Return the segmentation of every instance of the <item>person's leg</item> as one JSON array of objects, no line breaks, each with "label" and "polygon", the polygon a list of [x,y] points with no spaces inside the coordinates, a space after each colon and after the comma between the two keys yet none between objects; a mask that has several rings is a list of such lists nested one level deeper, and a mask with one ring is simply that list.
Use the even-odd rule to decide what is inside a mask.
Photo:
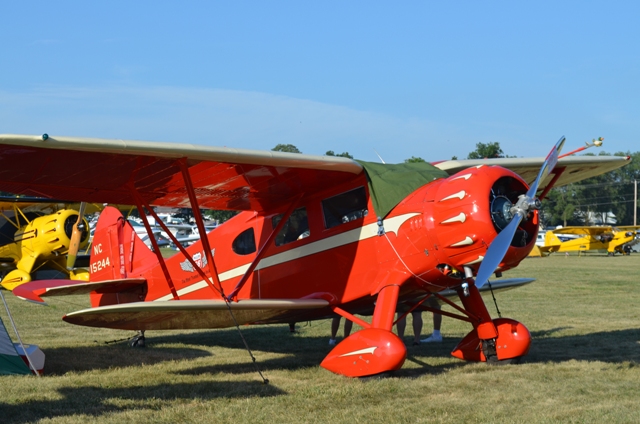
[{"label": "person's leg", "polygon": [[349,336],[352,330],[353,322],[347,319],[345,319],[344,330],[344,338],[350,337]]},{"label": "person's leg", "polygon": [[[431,335],[426,338],[420,341],[424,343],[435,342],[442,342],[442,337],[440,331],[442,320],[442,315],[437,313],[433,313],[433,321],[434,329]],[[432,308],[440,310],[441,306],[437,300],[432,297],[427,301],[427,305]]]},{"label": "person's leg", "polygon": [[[433,333],[434,337],[442,339],[441,338],[441,334],[440,332],[442,320],[442,315],[437,313],[433,313],[433,325],[434,329]],[[433,308],[436,309],[440,310],[441,309],[441,305],[434,298],[433,301]]]},{"label": "person's leg", "polygon": [[[401,339],[405,336],[404,335],[406,324],[406,318],[402,318],[404,319],[398,320],[396,326],[397,330],[397,334],[400,339]],[[403,314],[399,313],[398,312],[398,317]]]},{"label": "person's leg", "polygon": [[423,325],[423,322],[422,315],[421,311],[413,311],[412,313],[414,340],[413,344],[416,345],[420,344],[420,337]]},{"label": "person's leg", "polygon": [[329,343],[331,345],[335,345],[336,343],[336,336],[338,331],[341,318],[342,317],[338,316],[332,319],[331,330],[331,337]]},{"label": "person's leg", "polygon": [[440,335],[440,332],[442,320],[442,315],[435,313],[433,315],[433,319],[434,333],[436,333]]}]

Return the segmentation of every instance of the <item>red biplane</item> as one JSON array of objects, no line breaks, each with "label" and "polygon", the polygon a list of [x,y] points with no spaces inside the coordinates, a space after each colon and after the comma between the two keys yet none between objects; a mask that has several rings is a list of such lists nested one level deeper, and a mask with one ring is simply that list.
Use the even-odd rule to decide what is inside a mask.
[{"label": "red biplane", "polygon": [[[218,328],[241,324],[285,323],[318,319],[338,314],[364,327],[337,345],[320,364],[327,369],[348,376],[368,376],[401,368],[407,354],[403,342],[391,331],[399,302],[428,311],[422,302],[434,295],[459,312],[443,314],[469,322],[473,328],[454,350],[453,355],[471,361],[510,361],[528,353],[531,338],[525,326],[513,319],[492,319],[478,291],[494,273],[516,267],[534,246],[538,229],[537,193],[623,166],[630,158],[596,156],[557,159],[565,138],[560,140],[546,159],[505,159],[393,165],[366,163],[343,158],[163,143],[39,136],[1,135],[0,140],[0,190],[19,194],[115,204],[135,204],[144,218],[156,205],[193,208],[200,234],[206,234],[199,208],[244,210],[194,244],[166,260],[146,247],[116,209],[106,208],[99,219],[93,240],[90,263],[90,282],[36,281],[15,288],[14,294],[37,301],[43,296],[90,293],[92,308],[64,315],[63,320],[80,325],[132,330]],[[460,297],[461,307],[438,293],[452,288]],[[353,314],[373,315],[370,324]]]}]

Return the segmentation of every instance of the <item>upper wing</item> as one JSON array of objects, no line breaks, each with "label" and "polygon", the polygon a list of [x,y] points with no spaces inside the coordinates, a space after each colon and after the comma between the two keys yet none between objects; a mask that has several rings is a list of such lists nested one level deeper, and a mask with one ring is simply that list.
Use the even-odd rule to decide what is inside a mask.
[{"label": "upper wing", "polygon": [[[552,173],[539,184],[538,191],[544,190],[553,179],[555,175],[559,176],[553,187],[567,185],[617,169],[628,164],[632,159],[628,156],[569,156],[559,160]],[[505,158],[461,160],[452,160],[433,164],[451,175],[462,170],[473,166],[486,165],[497,165],[512,170],[530,184],[534,181],[545,158]]]},{"label": "upper wing", "polygon": [[578,226],[572,226],[568,227],[565,227],[552,230],[553,233],[558,234],[573,234],[585,236],[588,235],[596,235],[604,233],[609,233],[613,231],[612,227],[608,226],[602,227]]},{"label": "upper wing", "polygon": [[134,191],[150,204],[177,207],[190,207],[182,171],[187,167],[201,208],[263,211],[276,209],[289,199],[302,193],[315,191],[350,180],[362,172],[362,166],[348,158],[317,156],[265,151],[257,151],[183,144],[81,138],[11,135],[0,135],[0,190],[18,194],[91,202],[119,204],[134,204]]},{"label": "upper wing", "polygon": [[636,231],[640,230],[640,226],[615,226],[615,229],[619,231]]}]

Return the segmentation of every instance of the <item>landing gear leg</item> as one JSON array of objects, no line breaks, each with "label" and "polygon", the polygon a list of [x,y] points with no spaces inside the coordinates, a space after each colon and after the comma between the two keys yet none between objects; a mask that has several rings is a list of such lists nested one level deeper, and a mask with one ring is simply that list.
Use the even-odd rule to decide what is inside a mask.
[{"label": "landing gear leg", "polygon": [[459,292],[460,298],[466,310],[479,318],[479,322],[475,323],[474,328],[453,350],[452,356],[469,361],[482,361],[491,364],[497,364],[518,363],[522,357],[528,353],[531,341],[530,333],[524,325],[514,320],[506,318],[491,319],[484,303],[475,285],[470,285],[468,293]]},{"label": "landing gear leg", "polygon": [[138,332],[138,334],[134,337],[133,337],[129,343],[130,347],[137,348],[142,348],[146,347],[144,332],[144,330],[142,330]]},{"label": "landing gear leg", "polygon": [[373,316],[371,326],[363,329],[349,336],[339,343],[327,356],[321,364],[322,367],[332,372],[350,377],[365,377],[382,374],[400,369],[406,358],[406,348],[403,342],[391,331],[395,314],[400,286],[395,284],[390,284],[379,291]]}]

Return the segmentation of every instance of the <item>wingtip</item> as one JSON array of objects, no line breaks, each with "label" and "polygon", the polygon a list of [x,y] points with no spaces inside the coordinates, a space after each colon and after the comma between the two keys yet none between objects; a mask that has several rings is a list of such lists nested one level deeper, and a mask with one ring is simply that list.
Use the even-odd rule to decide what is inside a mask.
[{"label": "wingtip", "polygon": [[23,300],[43,305],[47,305],[45,301],[40,297],[47,289],[40,287],[44,280],[38,280],[19,285],[14,288],[12,292],[17,297]]},{"label": "wingtip", "polygon": [[25,297],[19,296],[15,296],[19,299],[24,300],[31,303],[35,303],[37,305],[45,306],[49,306],[49,304],[37,296],[34,296],[41,300],[30,299]]}]

